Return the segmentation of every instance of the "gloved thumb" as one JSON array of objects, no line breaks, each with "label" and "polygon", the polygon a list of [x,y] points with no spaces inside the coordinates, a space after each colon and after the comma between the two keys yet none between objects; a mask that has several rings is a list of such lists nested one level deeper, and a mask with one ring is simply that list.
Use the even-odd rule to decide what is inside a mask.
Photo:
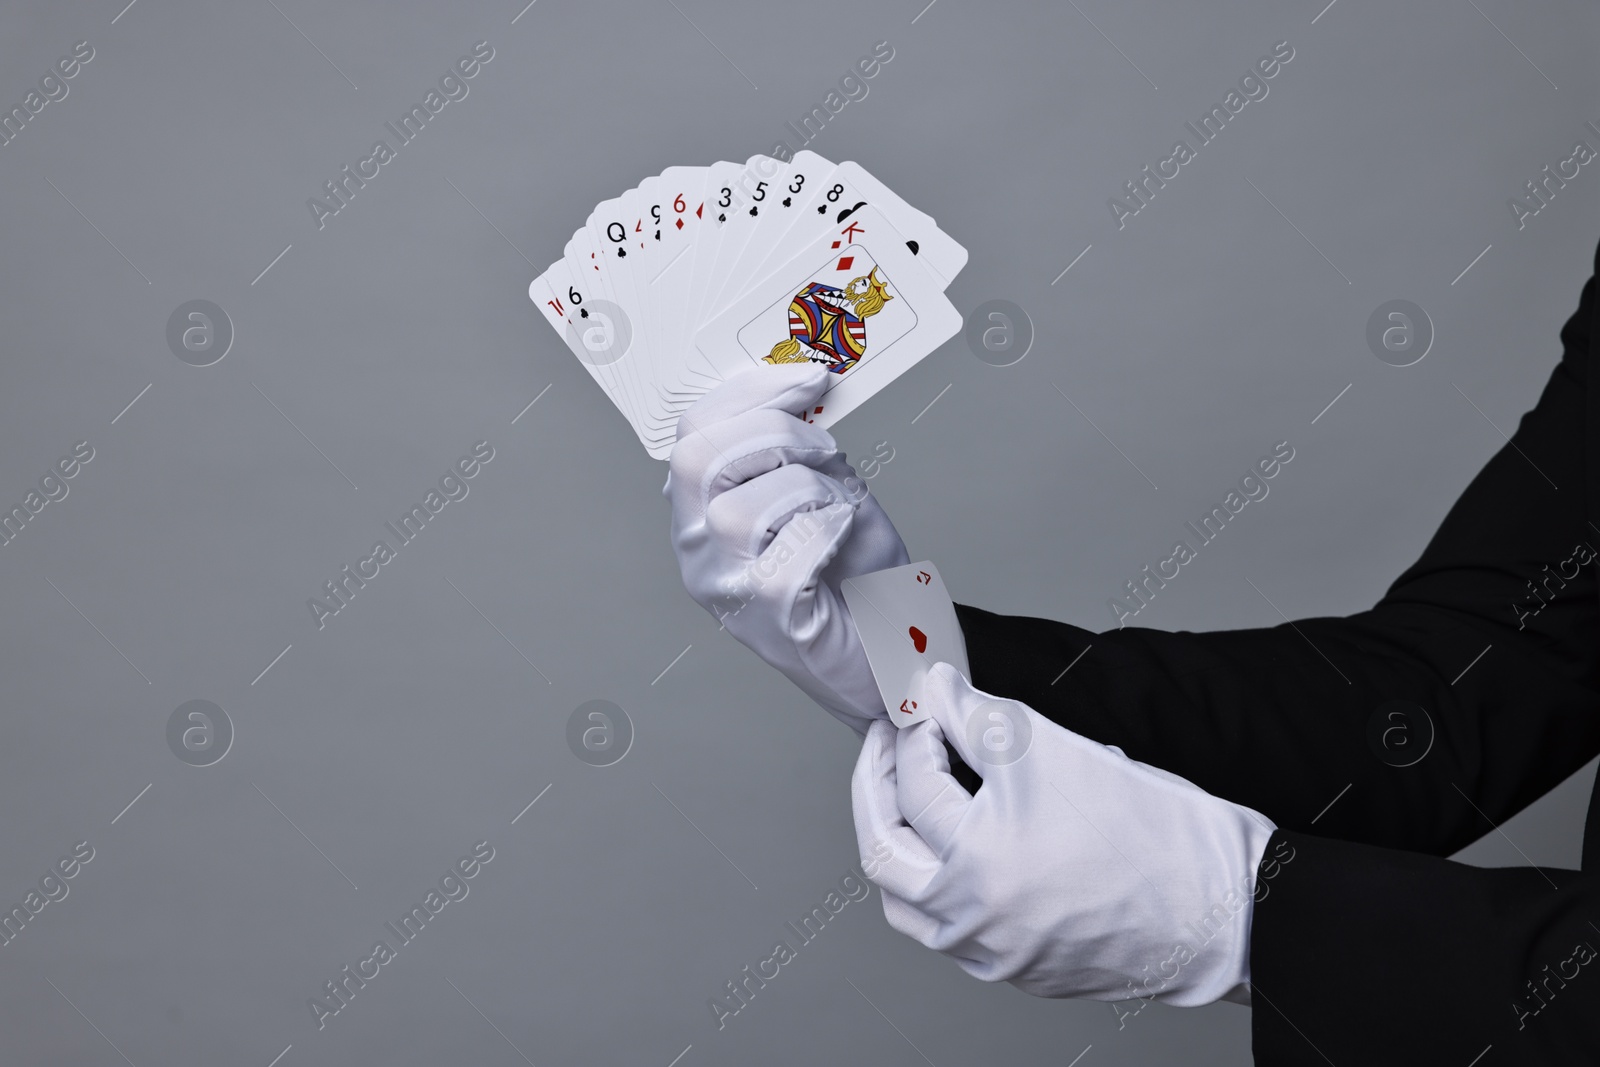
[{"label": "gloved thumb", "polygon": [[922,698],[945,738],[970,768],[988,784],[995,776],[995,771],[1024,759],[1034,739],[1036,712],[1019,702],[991,695],[975,688],[955,666],[941,661],[925,674],[921,686]]}]

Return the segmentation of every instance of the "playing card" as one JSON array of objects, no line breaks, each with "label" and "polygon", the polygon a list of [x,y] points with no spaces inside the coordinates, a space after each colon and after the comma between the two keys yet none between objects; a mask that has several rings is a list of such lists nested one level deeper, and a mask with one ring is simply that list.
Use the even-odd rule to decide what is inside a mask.
[{"label": "playing card", "polygon": [[587,365],[604,368],[604,374],[595,374],[632,425],[636,423],[639,404],[630,364],[636,357],[633,353],[632,329],[615,300],[615,292],[606,273],[600,250],[595,248],[587,226],[575,232],[565,248],[563,260],[552,266],[546,277],[561,306],[555,310],[565,318],[572,335],[563,334],[574,354]]},{"label": "playing card", "polygon": [[650,262],[648,288],[668,346],[660,356],[676,365],[658,376],[659,389],[669,411],[675,411],[691,402],[718,381],[697,349],[681,343],[700,324],[690,319],[690,287],[694,277],[699,233],[705,226],[705,187],[709,178],[709,168],[675,167],[660,175],[661,214],[659,246]]},{"label": "playing card", "polygon": [[[628,403],[615,368],[611,365],[607,331],[612,325],[605,315],[601,299],[589,300],[573,279],[564,260],[557,262],[529,285],[529,296],[590,374],[619,408],[626,412]],[[599,313],[589,313],[586,303],[594,303]]]},{"label": "playing card", "polygon": [[685,300],[690,325],[696,327],[704,320],[703,309],[710,297],[710,283],[723,238],[729,227],[728,209],[732,207],[734,179],[741,169],[741,164],[730,161],[720,161],[708,168],[703,194],[704,216],[696,237],[695,258]]},{"label": "playing card", "polygon": [[646,322],[632,287],[631,274],[619,267],[628,250],[616,241],[610,248],[596,242],[596,220],[600,218],[602,231],[609,228],[613,234],[623,233],[620,199],[599,205],[586,226],[575,234],[565,256],[569,266],[576,264],[574,273],[589,277],[591,288],[598,287],[603,304],[591,303],[586,309],[592,314],[603,308],[607,327],[597,332],[592,328],[582,331],[591,350],[598,343],[604,350],[599,355],[610,367],[626,400],[625,414],[646,449],[661,447],[662,432],[652,419],[645,398],[639,367],[649,361],[649,339],[642,329]]},{"label": "playing card", "polygon": [[845,195],[861,198],[887,215],[909,240],[916,242],[919,247],[917,254],[934,274],[942,280],[942,289],[960,272],[967,262],[968,254],[965,248],[938,228],[931,217],[909,205],[880,182],[856,162],[846,160],[827,178],[830,193],[834,184],[846,185]]},{"label": "playing card", "polygon": [[[651,260],[648,284],[657,313],[662,317],[664,337],[675,340],[686,335],[687,302],[683,297],[693,273],[694,238],[703,219],[703,189],[707,168],[697,167],[672,167],[662,173],[657,191],[661,202],[651,209],[660,215],[657,224],[658,246]],[[675,384],[675,376],[668,376],[667,384]]]},{"label": "playing card", "polygon": [[949,662],[965,675],[970,675],[964,638],[950,596],[933,562],[923,561],[843,580],[841,587],[884,703],[896,727],[905,727],[928,717],[928,708],[920,707],[912,695],[925,674],[938,662]]},{"label": "playing card", "polygon": [[855,212],[794,259],[754,287],[696,335],[696,343],[724,378],[750,367],[810,361],[822,364],[834,375],[811,420],[825,427],[833,424],[959,331],[962,319],[931,274],[907,248],[903,238],[876,209],[868,207]]}]

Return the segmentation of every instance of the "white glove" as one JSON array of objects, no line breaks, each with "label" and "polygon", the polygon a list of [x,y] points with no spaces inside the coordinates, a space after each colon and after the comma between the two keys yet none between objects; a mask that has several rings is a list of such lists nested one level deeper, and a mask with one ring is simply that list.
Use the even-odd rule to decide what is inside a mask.
[{"label": "white glove", "polygon": [[[1275,826],[1263,816],[1058,726],[1025,705],[976,691],[950,664],[940,663],[927,676],[920,699],[933,718],[901,730],[888,723],[873,723],[854,772],[852,804],[864,874],[880,888],[889,925],[955,960],[967,973],[986,981],[1004,980],[1033,995],[1113,1001],[1140,997],[1188,1007],[1224,998],[1248,1004],[1250,925],[1256,870]],[[972,796],[950,775],[943,737],[984,780]]]},{"label": "white glove", "polygon": [[738,639],[838,718],[863,735],[873,718],[888,717],[839,585],[844,579],[910,562],[907,550],[891,522],[825,430],[794,415],[811,412],[829,382],[828,372],[816,364],[756,367],[710,390],[681,416],[663,493],[672,505],[671,537],[687,591]]}]

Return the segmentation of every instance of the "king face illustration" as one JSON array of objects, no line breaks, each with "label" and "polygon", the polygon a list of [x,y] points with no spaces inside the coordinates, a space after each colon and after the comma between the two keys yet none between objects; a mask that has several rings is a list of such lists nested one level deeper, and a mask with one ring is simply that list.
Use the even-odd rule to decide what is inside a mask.
[{"label": "king face illustration", "polygon": [[816,282],[810,283],[792,298],[788,308],[789,337],[775,345],[763,361],[774,364],[806,362],[820,362],[832,373],[842,374],[864,358],[867,346],[867,320],[880,311],[892,298],[875,265],[870,273],[850,280],[843,289]]}]

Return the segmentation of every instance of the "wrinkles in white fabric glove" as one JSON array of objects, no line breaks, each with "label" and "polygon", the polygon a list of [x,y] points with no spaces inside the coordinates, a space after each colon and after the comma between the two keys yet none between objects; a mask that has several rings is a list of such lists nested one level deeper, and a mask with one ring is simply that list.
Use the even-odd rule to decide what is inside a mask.
[{"label": "wrinkles in white fabric glove", "polygon": [[[1189,1007],[1223,998],[1248,1004],[1250,920],[1258,866],[1275,826],[1259,813],[1208,794],[1190,782],[1066,730],[1025,705],[977,691],[953,666],[940,662],[926,677],[921,696],[932,718],[904,729],[875,722],[866,737],[853,777],[853,809],[864,874],[880,888],[889,925],[953,959],[968,973],[985,981],[1006,981],[1033,995],[1115,1001],[1138,997]],[[984,779],[974,796],[951,776],[942,738]]]},{"label": "wrinkles in white fabric glove", "polygon": [[740,641],[861,735],[873,719],[888,716],[839,585],[844,579],[910,562],[906,547],[889,519],[827,431],[796,416],[812,412],[829,383],[829,373],[817,364],[755,367],[708,392],[681,415],[663,494],[671,504],[671,538],[687,591]]}]

